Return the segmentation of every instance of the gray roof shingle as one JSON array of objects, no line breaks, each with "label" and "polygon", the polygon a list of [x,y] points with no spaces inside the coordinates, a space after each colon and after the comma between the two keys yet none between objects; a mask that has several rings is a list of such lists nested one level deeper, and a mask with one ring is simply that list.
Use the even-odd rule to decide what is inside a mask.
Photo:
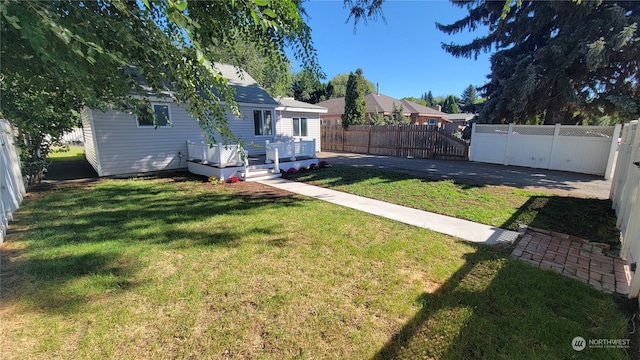
[{"label": "gray roof shingle", "polygon": [[270,96],[264,89],[260,87],[257,83],[247,72],[232,65],[217,63],[213,66],[220,72],[223,77],[227,79],[230,86],[236,90],[235,99],[237,103],[248,103],[266,105],[279,105],[277,101]]}]

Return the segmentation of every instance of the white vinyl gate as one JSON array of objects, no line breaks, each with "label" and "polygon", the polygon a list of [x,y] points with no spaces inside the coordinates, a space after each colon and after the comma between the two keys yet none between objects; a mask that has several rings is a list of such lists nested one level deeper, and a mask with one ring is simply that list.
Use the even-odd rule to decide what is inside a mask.
[{"label": "white vinyl gate", "polygon": [[475,124],[472,129],[470,152],[470,160],[472,161],[574,172],[598,175],[602,175],[607,179],[612,175],[613,165],[619,135],[621,126],[575,126],[559,125],[509,125]]}]

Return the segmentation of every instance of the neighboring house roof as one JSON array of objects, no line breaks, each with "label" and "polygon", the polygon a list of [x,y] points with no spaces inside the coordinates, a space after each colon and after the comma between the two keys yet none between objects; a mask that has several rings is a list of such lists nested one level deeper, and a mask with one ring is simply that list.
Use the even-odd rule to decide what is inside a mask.
[{"label": "neighboring house roof", "polygon": [[[403,107],[403,113],[406,117],[412,114],[417,114],[423,116],[431,116],[440,118],[447,121],[447,114],[432,108],[406,100],[400,100],[381,94],[370,93],[370,94],[365,95],[366,113],[391,113],[394,105]],[[330,115],[340,115],[344,113],[345,97],[335,98],[316,104],[327,108]]]},{"label": "neighboring house roof", "polygon": [[217,63],[213,65],[221,74],[224,78],[228,79],[229,85],[236,90],[235,99],[237,103],[245,103],[271,105],[279,105],[279,103],[274,99],[262,88],[258,84],[247,72],[232,65]]},{"label": "neighboring house roof", "polygon": [[275,100],[281,105],[275,110],[298,112],[327,113],[328,109],[324,107],[295,100],[294,98],[288,97],[279,97]]},{"label": "neighboring house roof", "polygon": [[472,120],[475,116],[475,114],[469,113],[460,113],[456,114],[447,114],[447,118],[451,121],[453,122],[468,121]]}]

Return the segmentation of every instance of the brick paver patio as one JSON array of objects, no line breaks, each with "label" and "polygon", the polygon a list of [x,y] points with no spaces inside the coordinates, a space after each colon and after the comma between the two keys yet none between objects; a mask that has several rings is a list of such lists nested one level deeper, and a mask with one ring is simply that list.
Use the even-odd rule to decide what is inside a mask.
[{"label": "brick paver patio", "polygon": [[549,269],[592,285],[600,290],[627,295],[629,290],[630,276],[629,268],[626,261],[603,254],[603,250],[609,249],[607,244],[591,243],[583,239],[568,235],[529,227],[511,254],[512,258],[528,262],[542,269]]}]

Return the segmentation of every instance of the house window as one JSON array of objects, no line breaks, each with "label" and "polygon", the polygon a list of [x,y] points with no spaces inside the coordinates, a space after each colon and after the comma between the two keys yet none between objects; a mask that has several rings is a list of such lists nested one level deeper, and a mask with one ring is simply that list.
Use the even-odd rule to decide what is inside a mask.
[{"label": "house window", "polygon": [[429,118],[428,121],[428,125],[436,125],[437,121],[435,118]]},{"label": "house window", "polygon": [[266,136],[273,135],[272,116],[272,110],[254,110],[254,127],[256,136]]},{"label": "house window", "polygon": [[293,118],[293,136],[304,136],[304,137],[308,136],[307,118]]},{"label": "house window", "polygon": [[[140,115],[137,116],[137,121],[138,127],[169,127],[171,122],[170,118],[169,105],[165,104],[152,104],[150,108],[144,107],[140,109]],[[154,114],[156,118],[156,122],[154,125]]]}]

